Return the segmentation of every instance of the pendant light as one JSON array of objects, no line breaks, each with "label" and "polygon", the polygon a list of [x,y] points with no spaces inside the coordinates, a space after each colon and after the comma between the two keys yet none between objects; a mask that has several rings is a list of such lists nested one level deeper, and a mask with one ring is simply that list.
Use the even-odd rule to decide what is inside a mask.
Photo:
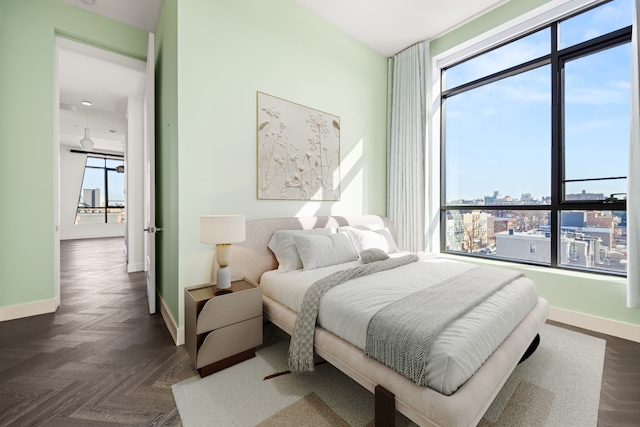
[{"label": "pendant light", "polygon": [[85,107],[85,122],[84,137],[80,140],[80,144],[83,151],[92,151],[94,146],[94,142],[90,138],[89,134],[88,121],[88,107],[92,105],[90,101],[82,101],[82,103]]}]

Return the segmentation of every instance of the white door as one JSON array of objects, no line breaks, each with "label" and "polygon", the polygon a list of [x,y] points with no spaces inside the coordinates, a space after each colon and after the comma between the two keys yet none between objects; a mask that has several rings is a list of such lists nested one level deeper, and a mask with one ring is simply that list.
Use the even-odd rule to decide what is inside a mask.
[{"label": "white door", "polygon": [[144,180],[145,230],[145,263],[148,304],[150,314],[154,314],[156,310],[155,256],[155,233],[162,230],[156,228],[155,219],[155,96],[154,92],[155,88],[154,70],[155,66],[154,49],[154,33],[149,33],[147,60],[146,83],[144,106],[144,165],[145,169]]}]

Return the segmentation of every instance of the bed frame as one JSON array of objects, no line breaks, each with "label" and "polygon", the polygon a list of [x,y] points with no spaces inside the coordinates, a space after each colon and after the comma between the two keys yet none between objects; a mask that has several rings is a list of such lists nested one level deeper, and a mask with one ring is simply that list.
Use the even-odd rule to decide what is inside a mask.
[{"label": "bed frame", "polygon": [[[316,327],[314,346],[316,354],[324,359],[361,385],[375,394],[375,426],[393,426],[395,409],[421,426],[475,426],[482,418],[487,409],[536,336],[548,314],[548,302],[540,297],[538,302],[523,320],[469,380],[449,397],[428,388],[420,386],[373,359],[364,355],[363,351],[324,329]],[[305,229],[356,225],[379,224],[388,228],[395,239],[397,233],[389,218],[373,215],[355,216],[326,216],[298,218],[265,219],[246,222],[247,241],[233,246],[233,279],[246,277],[258,283],[262,274],[266,271],[277,268],[277,261],[267,245],[274,231],[285,229]],[[263,295],[263,307],[265,318],[286,332],[292,334],[297,314],[286,307]]]}]

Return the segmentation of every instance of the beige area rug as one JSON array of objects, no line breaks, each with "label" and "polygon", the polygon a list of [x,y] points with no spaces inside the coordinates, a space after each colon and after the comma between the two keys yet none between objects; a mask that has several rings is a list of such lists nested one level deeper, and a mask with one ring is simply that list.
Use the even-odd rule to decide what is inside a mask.
[{"label": "beige area rug", "polygon": [[[270,324],[265,326],[265,345],[258,350],[256,357],[205,378],[193,377],[174,385],[172,389],[183,425],[187,427],[214,426],[260,427],[317,426],[373,426],[374,396],[328,363],[319,364],[313,374],[286,374],[263,380],[268,376],[286,371],[286,357],[289,337]],[[543,426],[547,427],[596,426],[605,348],[603,340],[544,324],[541,334],[541,342],[536,352],[526,361],[518,366],[492,404],[479,425],[483,427]],[[396,415],[396,426],[416,426],[400,414]]]}]

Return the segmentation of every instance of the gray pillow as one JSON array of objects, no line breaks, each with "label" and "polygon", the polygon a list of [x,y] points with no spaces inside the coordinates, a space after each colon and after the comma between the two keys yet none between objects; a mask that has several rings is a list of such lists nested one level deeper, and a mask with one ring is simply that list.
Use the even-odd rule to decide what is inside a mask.
[{"label": "gray pillow", "polygon": [[325,236],[321,235],[293,235],[294,240],[304,269],[308,270],[358,260],[358,255],[352,243],[344,232]]},{"label": "gray pillow", "polygon": [[377,248],[370,248],[362,251],[359,254],[361,261],[366,264],[377,261],[384,260],[388,259],[389,257],[385,251],[381,249]]}]

